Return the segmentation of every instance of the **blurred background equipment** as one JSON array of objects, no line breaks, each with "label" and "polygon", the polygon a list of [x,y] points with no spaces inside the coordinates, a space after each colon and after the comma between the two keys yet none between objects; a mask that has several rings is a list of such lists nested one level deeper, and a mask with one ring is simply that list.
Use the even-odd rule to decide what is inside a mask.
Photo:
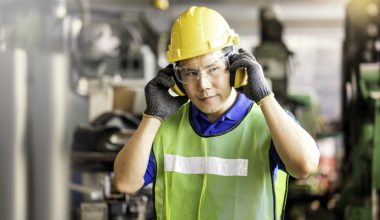
[{"label": "blurred background equipment", "polygon": [[344,219],[380,219],[380,205],[379,201],[380,179],[380,72],[380,1],[376,0],[370,0],[362,1],[352,0],[347,7],[345,33],[343,64],[344,70],[342,74],[343,128],[347,153],[347,162],[343,168],[343,187],[339,201],[339,207],[344,214]]},{"label": "blurred background equipment", "polygon": [[276,98],[283,107],[293,113],[296,119],[317,141],[321,154],[319,166],[318,170],[310,177],[304,180],[296,180],[290,177],[286,214],[287,218],[292,219],[306,218],[307,220],[314,217],[307,213],[307,206],[315,201],[324,200],[328,200],[330,192],[334,190],[334,184],[337,174],[336,165],[337,146],[339,146],[339,139],[334,135],[317,131],[318,121],[320,117],[319,104],[316,92],[313,88],[301,89],[291,89],[289,83],[289,79],[296,68],[292,57],[298,55],[290,50],[283,39],[285,30],[283,21],[280,20],[281,11],[274,5],[261,7],[259,16],[261,33],[260,44],[254,48],[253,52],[259,63],[263,66],[265,77],[271,82],[272,88]]},{"label": "blurred background equipment", "polygon": [[2,0],[0,4],[0,191],[0,220],[44,220],[153,219],[152,185],[131,196],[114,191],[111,184],[113,161],[117,153],[128,140],[138,125],[145,107],[144,86],[159,70],[167,65],[166,54],[172,22],[179,14],[192,5],[204,5],[220,12],[241,38],[238,47],[253,48],[253,53],[261,64],[278,100],[317,141],[321,154],[318,170],[309,178],[290,182],[285,219],[379,219],[380,155],[380,106],[379,101],[380,79],[379,66],[380,36],[380,0],[282,1],[211,0],[207,1],[155,0]]},{"label": "blurred background equipment", "polygon": [[300,123],[312,136],[316,137],[316,133],[317,119],[319,111],[319,104],[314,90],[310,88],[307,90],[294,90],[289,89],[288,79],[292,69],[292,56],[295,54],[289,50],[283,39],[284,27],[283,23],[278,18],[280,13],[279,8],[273,5],[260,8],[260,31],[261,41],[259,45],[253,49],[253,53],[263,68],[265,76],[272,86],[272,91],[276,94],[276,98],[283,107],[293,112]]},{"label": "blurred background equipment", "polygon": [[287,47],[283,40],[283,25],[279,19],[274,6],[269,6],[260,8],[260,29],[261,43],[254,49],[253,53],[263,68],[266,77],[270,79],[272,84],[272,91],[276,94],[276,98],[281,104],[285,104],[287,99],[288,85],[288,77],[290,69],[290,60],[293,53]]}]

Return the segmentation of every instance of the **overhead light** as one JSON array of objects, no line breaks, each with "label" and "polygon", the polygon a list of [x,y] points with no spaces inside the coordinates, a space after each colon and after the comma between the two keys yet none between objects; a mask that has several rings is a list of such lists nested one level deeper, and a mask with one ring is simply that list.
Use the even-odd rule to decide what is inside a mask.
[{"label": "overhead light", "polygon": [[66,8],[65,6],[61,4],[62,5],[60,5],[57,7],[55,12],[56,12],[57,17],[62,19],[63,18],[66,16],[67,12]]}]

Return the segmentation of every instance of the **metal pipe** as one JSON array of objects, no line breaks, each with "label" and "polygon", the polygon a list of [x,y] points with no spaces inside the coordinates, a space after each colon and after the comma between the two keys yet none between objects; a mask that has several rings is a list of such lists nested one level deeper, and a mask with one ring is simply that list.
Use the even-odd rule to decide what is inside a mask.
[{"label": "metal pipe", "polygon": [[25,145],[26,118],[27,112],[27,94],[26,90],[27,79],[26,75],[27,63],[27,59],[25,51],[17,49],[12,51],[0,51],[0,104],[1,108],[0,117],[0,195],[0,205],[1,209],[0,214],[0,219],[15,220],[26,220],[27,212],[26,206],[27,196],[26,150]]}]

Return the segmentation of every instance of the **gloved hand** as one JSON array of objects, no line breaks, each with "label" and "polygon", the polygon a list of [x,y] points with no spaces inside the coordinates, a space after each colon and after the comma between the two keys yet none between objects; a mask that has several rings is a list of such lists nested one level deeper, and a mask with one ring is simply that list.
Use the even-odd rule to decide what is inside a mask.
[{"label": "gloved hand", "polygon": [[247,84],[244,89],[244,93],[248,96],[247,97],[259,104],[261,100],[273,92],[267,86],[261,65],[257,62],[253,55],[247,52],[243,49],[239,49],[237,53],[232,55],[230,62],[230,71],[235,72],[238,68],[245,67],[247,70],[248,76],[248,80]]},{"label": "gloved hand", "polygon": [[147,107],[144,113],[145,115],[158,118],[161,120],[165,120],[169,115],[173,113],[183,104],[188,100],[188,96],[182,96],[174,97],[169,94],[168,89],[174,85],[174,81],[171,78],[171,76],[174,76],[174,72],[173,65],[171,64],[165,68],[160,70],[155,78],[152,79],[145,87],[145,95]]}]

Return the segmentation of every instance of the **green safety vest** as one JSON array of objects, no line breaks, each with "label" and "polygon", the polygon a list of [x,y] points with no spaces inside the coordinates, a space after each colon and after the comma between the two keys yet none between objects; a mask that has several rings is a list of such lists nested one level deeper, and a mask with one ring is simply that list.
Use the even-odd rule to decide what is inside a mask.
[{"label": "green safety vest", "polygon": [[211,220],[215,219],[238,220],[252,220],[281,219],[283,213],[287,191],[288,174],[278,170],[276,183],[274,183],[271,171],[270,155],[271,138],[269,130],[260,108],[255,103],[243,120],[227,132],[209,137],[204,137],[194,131],[189,120],[189,102],[163,122],[154,140],[153,149],[156,165],[156,177],[154,185],[155,207],[158,220]]}]

